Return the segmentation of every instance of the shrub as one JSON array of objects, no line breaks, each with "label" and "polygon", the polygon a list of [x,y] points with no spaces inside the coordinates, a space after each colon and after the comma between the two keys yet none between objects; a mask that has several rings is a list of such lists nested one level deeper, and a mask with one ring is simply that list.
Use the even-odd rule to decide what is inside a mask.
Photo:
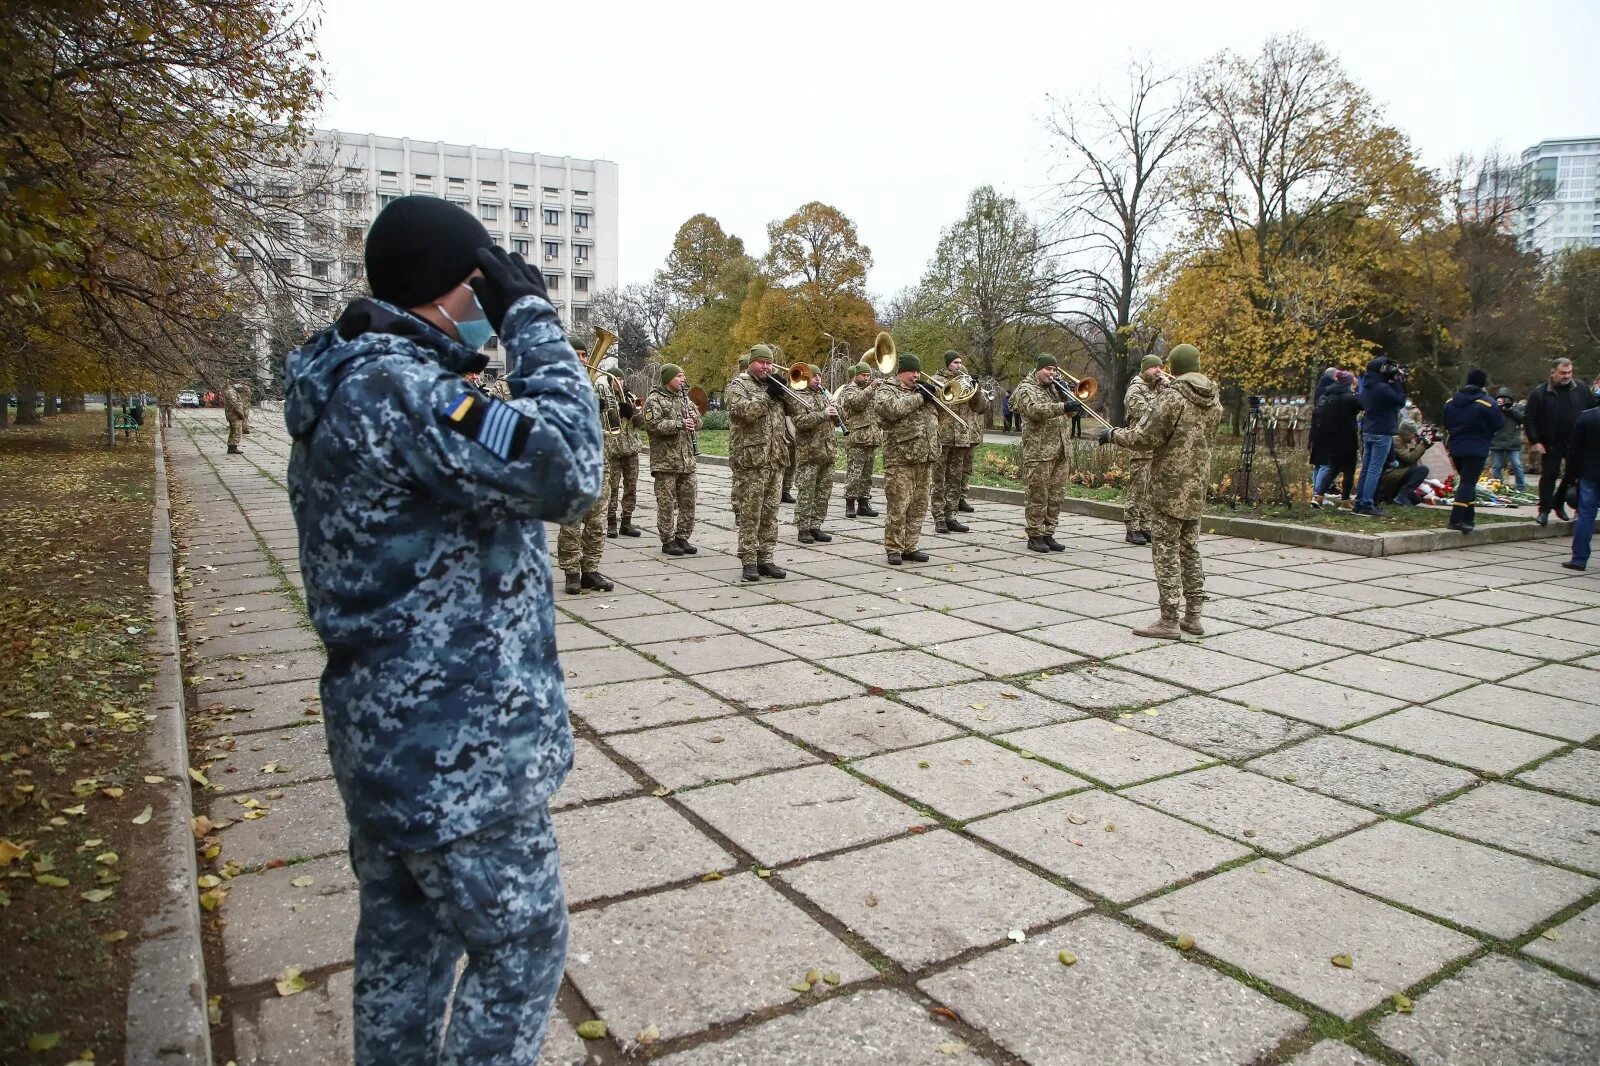
[{"label": "shrub", "polygon": [[701,428],[708,430],[729,430],[729,416],[726,410],[713,410],[706,412],[702,419]]}]

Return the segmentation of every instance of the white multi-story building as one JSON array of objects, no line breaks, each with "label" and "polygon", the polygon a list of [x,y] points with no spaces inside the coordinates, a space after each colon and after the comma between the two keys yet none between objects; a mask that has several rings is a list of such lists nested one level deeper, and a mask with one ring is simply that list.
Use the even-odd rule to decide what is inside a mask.
[{"label": "white multi-story building", "polygon": [[1525,194],[1529,204],[1518,212],[1514,227],[1517,238],[1522,248],[1550,255],[1568,248],[1600,247],[1600,190],[1597,186],[1597,169],[1600,165],[1600,137],[1546,140],[1522,152],[1524,179],[1533,193]]}]

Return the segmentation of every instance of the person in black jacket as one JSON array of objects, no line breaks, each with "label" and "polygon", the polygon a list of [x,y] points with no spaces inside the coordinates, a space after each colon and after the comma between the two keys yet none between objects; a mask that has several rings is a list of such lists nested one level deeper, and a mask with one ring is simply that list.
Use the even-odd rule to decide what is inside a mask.
[{"label": "person in black jacket", "polygon": [[1458,479],[1449,528],[1468,533],[1474,528],[1477,485],[1488,455],[1491,440],[1504,424],[1504,417],[1499,407],[1488,396],[1485,389],[1488,379],[1485,370],[1475,368],[1469,372],[1466,383],[1445,406],[1443,420],[1448,435],[1447,450],[1458,475]]},{"label": "person in black jacket", "polygon": [[1562,564],[1565,568],[1582,571],[1587,567],[1600,497],[1600,405],[1578,416],[1567,449],[1567,477],[1578,486],[1577,516],[1573,529],[1572,555],[1570,560]]},{"label": "person in black jacket", "polygon": [[1363,413],[1361,432],[1362,466],[1358,484],[1357,500],[1351,514],[1374,516],[1379,514],[1375,499],[1382,472],[1386,468],[1393,435],[1398,431],[1399,413],[1406,400],[1406,378],[1404,368],[1384,356],[1377,356],[1371,360],[1361,379],[1359,392]]},{"label": "person in black jacket", "polygon": [[1492,476],[1503,483],[1505,470],[1509,469],[1514,476],[1516,487],[1519,491],[1526,490],[1526,478],[1521,454],[1522,434],[1522,425],[1525,415],[1525,407],[1515,402],[1511,389],[1502,387],[1496,392],[1496,402],[1505,419],[1503,426],[1491,441],[1490,449]]},{"label": "person in black jacket", "polygon": [[1535,387],[1527,400],[1524,428],[1531,449],[1541,455],[1541,466],[1537,523],[1546,525],[1553,509],[1558,519],[1566,521],[1570,518],[1557,491],[1562,479],[1562,468],[1567,446],[1577,417],[1596,404],[1596,398],[1574,381],[1573,365],[1570,359],[1560,358],[1553,361],[1549,381]]},{"label": "person in black jacket", "polygon": [[1354,464],[1359,445],[1356,419],[1361,410],[1361,402],[1351,389],[1355,377],[1347,371],[1338,370],[1330,384],[1322,388],[1314,410],[1309,434],[1310,460],[1313,467],[1313,501],[1315,506],[1324,506],[1324,499],[1337,475]]}]

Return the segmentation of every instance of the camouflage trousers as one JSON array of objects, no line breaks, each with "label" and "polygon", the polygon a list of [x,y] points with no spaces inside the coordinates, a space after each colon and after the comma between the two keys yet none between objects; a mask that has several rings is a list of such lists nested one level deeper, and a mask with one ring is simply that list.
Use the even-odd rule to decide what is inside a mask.
[{"label": "camouflage trousers", "polygon": [[826,517],[831,499],[834,469],[833,464],[808,463],[799,465],[796,472],[797,498],[795,509],[795,523],[798,530],[814,530],[820,527]]},{"label": "camouflage trousers", "polygon": [[762,468],[741,471],[735,479],[733,504],[737,517],[737,553],[742,566],[771,561],[777,538],[778,515],[784,470],[775,467],[770,469]]},{"label": "camouflage trousers", "polygon": [[864,447],[846,446],[846,480],[843,493],[847,499],[860,499],[870,496],[876,446]]},{"label": "camouflage trousers", "polygon": [[658,532],[663,542],[676,538],[689,539],[695,525],[697,484],[696,475],[693,471],[685,473],[652,473],[657,507]]},{"label": "camouflage trousers", "polygon": [[1124,514],[1126,527],[1130,532],[1148,529],[1150,516],[1150,485],[1151,459],[1149,455],[1134,453],[1129,462],[1129,478],[1126,492]]},{"label": "camouflage trousers", "polygon": [[1155,576],[1162,615],[1168,618],[1176,614],[1181,603],[1186,600],[1190,610],[1198,612],[1204,600],[1204,575],[1199,548],[1200,520],[1176,518],[1153,509],[1149,518]]},{"label": "camouflage trousers", "polygon": [[557,542],[557,559],[559,568],[564,572],[593,572],[599,569],[605,538],[605,521],[608,507],[611,476],[611,462],[607,461],[601,485],[601,495],[581,521],[560,526]]},{"label": "camouflage trousers", "polygon": [[782,485],[782,494],[792,495],[795,483],[797,467],[796,452],[794,446],[791,442],[787,447],[787,464],[783,472]]},{"label": "camouflage trousers", "polygon": [[[568,926],[557,845],[547,803],[433,850],[396,853],[352,830],[350,854],[359,885],[360,913],[354,948],[354,1062],[359,1066],[422,1066],[426,1064],[535,1066],[567,957]],[[464,952],[467,962],[459,983],[455,982],[457,964]]]},{"label": "camouflage trousers", "polygon": [[639,471],[639,454],[615,457],[607,462],[608,521],[616,519],[619,503],[623,520],[630,518],[634,512],[637,498],[637,487]]},{"label": "camouflage trousers", "polygon": [[906,552],[915,550],[919,541],[922,524],[928,512],[933,464],[928,463],[886,465],[884,487],[887,506],[885,522],[884,543],[886,552]]},{"label": "camouflage trousers", "polygon": [[1069,472],[1069,461],[1064,454],[1051,459],[1027,463],[1025,468],[1026,490],[1025,513],[1025,527],[1027,536],[1031,538],[1053,535],[1056,529]]},{"label": "camouflage trousers", "polygon": [[237,447],[241,443],[245,425],[244,420],[231,417],[227,419],[228,428],[227,447],[232,448]]},{"label": "camouflage trousers", "polygon": [[952,447],[942,448],[940,460],[933,465],[930,494],[931,514],[935,520],[947,520],[957,513],[958,505],[966,490],[971,476],[975,449],[971,447]]}]

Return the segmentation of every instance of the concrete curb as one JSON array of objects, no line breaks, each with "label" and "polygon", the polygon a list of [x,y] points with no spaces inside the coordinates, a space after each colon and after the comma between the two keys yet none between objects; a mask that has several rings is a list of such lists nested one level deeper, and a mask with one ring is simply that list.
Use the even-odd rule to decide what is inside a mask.
[{"label": "concrete curb", "polygon": [[131,1066],[182,1063],[208,1064],[212,1062],[200,918],[196,889],[197,869],[191,825],[192,809],[186,729],[186,716],[174,584],[174,559],[163,433],[158,426],[155,438],[155,483],[149,580],[154,606],[153,649],[160,659],[147,709],[154,723],[145,752],[147,770],[167,778],[159,787],[146,861],[140,863],[141,887],[148,886],[160,902],[144,919],[133,954],[127,1009],[125,1062]]},{"label": "concrete curb", "polygon": [[[1205,532],[1274,543],[1319,548],[1356,556],[1379,557],[1463,547],[1571,536],[1567,525],[1542,527],[1530,523],[1495,523],[1464,534],[1444,528],[1366,534],[1229,516],[1205,515],[1201,525]],[[1124,516],[1122,503],[1070,497],[1063,499],[1062,511],[1121,522]],[[1019,490],[977,485],[968,487],[967,498],[1018,506],[1025,506],[1025,493]],[[701,455],[697,461],[715,466],[728,466],[726,457]],[[873,476],[873,485],[882,486],[882,475]],[[835,472],[835,483],[843,483],[845,475]]]}]

